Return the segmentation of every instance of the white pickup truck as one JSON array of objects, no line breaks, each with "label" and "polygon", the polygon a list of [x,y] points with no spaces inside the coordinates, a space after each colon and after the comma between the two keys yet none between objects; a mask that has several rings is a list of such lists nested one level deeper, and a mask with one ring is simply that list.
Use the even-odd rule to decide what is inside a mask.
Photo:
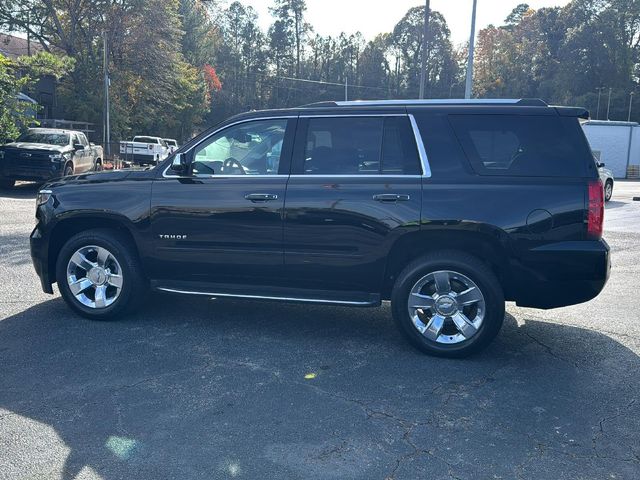
[{"label": "white pickup truck", "polygon": [[145,136],[135,136],[132,141],[126,141],[120,142],[120,154],[123,159],[139,165],[155,165],[166,158],[169,154],[170,150],[164,139],[159,137]]}]

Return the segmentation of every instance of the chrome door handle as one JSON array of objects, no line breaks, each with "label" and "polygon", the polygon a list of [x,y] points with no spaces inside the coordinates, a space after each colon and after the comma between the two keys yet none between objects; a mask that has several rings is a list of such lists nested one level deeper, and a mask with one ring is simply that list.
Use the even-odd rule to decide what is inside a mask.
[{"label": "chrome door handle", "polygon": [[373,200],[388,203],[392,203],[402,201],[409,201],[411,196],[404,194],[378,194],[373,196]]},{"label": "chrome door handle", "polygon": [[278,195],[276,194],[252,193],[254,194],[249,194],[245,195],[245,199],[255,203],[258,202],[264,202],[276,200],[278,199]]}]

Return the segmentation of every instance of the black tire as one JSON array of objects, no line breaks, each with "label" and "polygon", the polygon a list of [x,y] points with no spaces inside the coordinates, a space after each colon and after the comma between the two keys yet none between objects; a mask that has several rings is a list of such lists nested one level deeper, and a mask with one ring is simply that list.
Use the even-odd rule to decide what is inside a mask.
[{"label": "black tire", "polygon": [[612,197],[613,187],[613,181],[610,179],[608,179],[605,184],[604,193],[605,191],[605,202],[606,202],[610,201]]},{"label": "black tire", "polygon": [[100,159],[96,160],[94,168],[94,171],[99,172],[101,172],[103,169],[102,163]]},{"label": "black tire", "polygon": [[8,189],[6,190],[12,189],[15,185],[15,180],[9,179],[0,179],[0,189]]},{"label": "black tire", "polygon": [[[79,315],[94,320],[115,320],[133,311],[143,303],[148,291],[148,283],[142,272],[141,265],[135,247],[127,237],[113,230],[107,229],[93,229],[75,235],[66,242],[59,253],[56,265],[56,277],[59,289],[67,305]],[[118,262],[122,270],[122,288],[119,295],[111,305],[98,309],[88,307],[81,303],[72,293],[67,282],[67,266],[72,255],[79,249],[86,246],[96,246],[106,248]]]},{"label": "black tire", "polygon": [[[484,262],[473,256],[459,251],[442,251],[430,254],[420,258],[407,265],[397,278],[392,294],[392,310],[395,322],[400,330],[412,345],[421,351],[430,355],[453,358],[461,358],[480,351],[490,343],[498,333],[503,323],[505,311],[505,303],[504,296],[500,283],[490,268]],[[412,321],[407,304],[410,292],[414,285],[422,278],[429,274],[441,270],[448,270],[459,273],[467,277],[477,285],[483,295],[485,303],[485,316],[476,333],[468,339],[454,344],[443,344],[430,339],[421,334]]]},{"label": "black tire", "polygon": [[66,177],[72,175],[74,171],[73,164],[69,163],[67,163],[64,168],[63,173],[63,177]]}]

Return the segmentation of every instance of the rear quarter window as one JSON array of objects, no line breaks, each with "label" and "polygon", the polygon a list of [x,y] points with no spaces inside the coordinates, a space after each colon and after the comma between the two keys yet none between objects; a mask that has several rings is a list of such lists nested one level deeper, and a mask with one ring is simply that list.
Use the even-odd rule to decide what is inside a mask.
[{"label": "rear quarter window", "polygon": [[459,141],[475,172],[480,175],[526,176],[545,177],[583,177],[586,173],[585,149],[584,140],[576,131],[580,129],[577,119],[568,117],[549,116],[505,115],[449,115],[449,120]]}]

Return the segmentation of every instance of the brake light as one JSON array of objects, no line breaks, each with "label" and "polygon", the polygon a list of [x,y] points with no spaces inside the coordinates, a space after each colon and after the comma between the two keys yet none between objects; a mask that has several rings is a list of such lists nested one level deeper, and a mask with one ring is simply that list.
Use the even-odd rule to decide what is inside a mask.
[{"label": "brake light", "polygon": [[590,181],[588,188],[588,208],[587,229],[587,233],[590,238],[597,239],[601,239],[603,232],[604,210],[604,194],[602,181],[598,179],[597,181]]}]

